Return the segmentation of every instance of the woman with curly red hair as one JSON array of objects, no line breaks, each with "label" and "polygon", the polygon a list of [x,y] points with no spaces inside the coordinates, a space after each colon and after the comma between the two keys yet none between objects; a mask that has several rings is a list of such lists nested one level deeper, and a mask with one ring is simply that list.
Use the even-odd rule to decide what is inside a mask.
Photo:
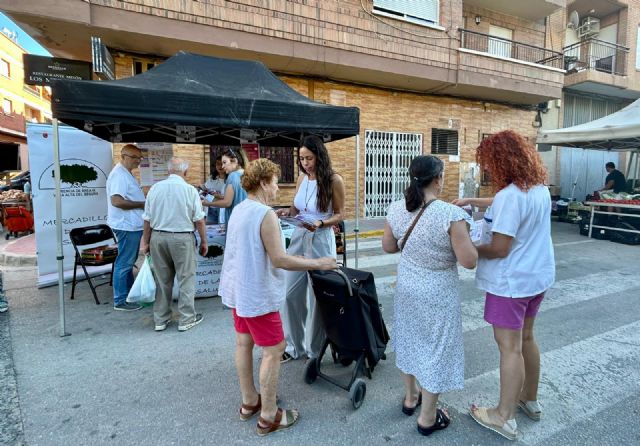
[{"label": "woman with curly red hair", "polygon": [[492,221],[492,238],[490,243],[478,246],[479,261],[476,276],[476,285],[486,292],[484,319],[493,325],[494,337],[500,352],[500,397],[498,405],[492,408],[471,406],[470,414],[480,424],[511,440],[516,440],[518,433],[515,414],[518,407],[531,419],[538,421],[542,414],[537,398],[540,369],[540,355],[533,333],[534,320],[545,293],[555,281],[555,262],[550,230],[551,199],[546,185],[546,171],[535,148],[520,135],[508,129],[482,141],[477,150],[477,161],[489,174],[497,193],[487,215]]}]

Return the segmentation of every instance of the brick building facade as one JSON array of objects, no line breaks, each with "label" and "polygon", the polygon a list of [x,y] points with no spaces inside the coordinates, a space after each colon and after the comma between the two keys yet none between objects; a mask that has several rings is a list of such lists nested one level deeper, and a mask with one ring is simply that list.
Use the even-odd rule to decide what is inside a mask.
[{"label": "brick building facade", "polygon": [[[580,5],[582,0],[530,0],[524,3],[505,0],[423,0],[423,11],[402,10],[404,2],[369,0],[238,0],[234,1],[212,0],[57,0],[49,2],[0,0],[0,7],[39,38],[55,55],[90,60],[90,36],[100,36],[115,58],[117,77],[126,77],[149,68],[181,49],[213,56],[262,61],[292,88],[316,101],[361,108],[360,160],[360,202],[372,201],[364,178],[374,170],[367,159],[367,130],[383,134],[408,134],[420,143],[419,152],[431,154],[434,134],[457,135],[455,151],[440,155],[446,163],[445,199],[453,199],[462,193],[485,195],[491,192],[485,185],[470,191],[468,183],[482,184],[481,172],[473,165],[476,147],[484,135],[508,128],[518,131],[534,142],[538,126],[557,126],[561,111],[553,109],[551,114],[540,115],[540,105],[563,97],[566,73],[562,51],[566,43],[567,3]],[[328,144],[335,169],[344,177],[347,188],[347,216],[354,217],[355,163],[354,139]],[[191,160],[190,182],[201,183],[210,166],[207,147],[175,145],[174,152]],[[638,19],[634,2],[619,2],[618,8],[607,15],[617,14],[620,33],[629,43]],[[290,203],[294,186],[281,186],[280,203]],[[552,165],[557,154],[545,156]],[[638,77],[626,81],[633,86]],[[390,170],[404,168],[388,164]]]}]

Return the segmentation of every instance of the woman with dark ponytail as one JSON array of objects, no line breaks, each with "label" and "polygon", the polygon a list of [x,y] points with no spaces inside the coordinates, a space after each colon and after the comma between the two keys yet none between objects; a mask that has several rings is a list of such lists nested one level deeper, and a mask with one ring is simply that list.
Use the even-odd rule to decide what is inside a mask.
[{"label": "woman with dark ponytail", "polygon": [[[331,227],[343,221],[345,189],[342,177],[333,171],[328,152],[321,138],[312,135],[305,137],[298,152],[298,162],[301,174],[298,179],[293,203],[290,208],[276,211],[279,216],[299,216],[308,223],[294,231],[287,253],[307,258],[336,257],[335,237]],[[287,346],[281,362],[285,362],[305,356],[313,358],[318,356],[325,338],[324,328],[316,311],[315,297],[310,290],[307,273],[299,271],[287,271],[286,276],[287,294],[282,311],[282,318]],[[306,324],[308,313],[310,322]]]},{"label": "woman with dark ponytail", "polygon": [[397,282],[394,303],[394,332],[392,338],[396,355],[396,363],[404,382],[405,391],[402,402],[402,412],[410,417],[422,405],[417,422],[417,430],[424,436],[447,427],[450,421],[446,411],[435,408],[440,393],[464,388],[464,357],[457,263],[468,269],[476,267],[477,252],[470,239],[467,214],[459,207],[437,199],[444,185],[444,163],[436,156],[418,156],[412,160],[409,171],[410,183],[405,192],[405,199],[392,203],[388,209],[382,244],[385,251],[391,253],[402,251],[397,272]]}]

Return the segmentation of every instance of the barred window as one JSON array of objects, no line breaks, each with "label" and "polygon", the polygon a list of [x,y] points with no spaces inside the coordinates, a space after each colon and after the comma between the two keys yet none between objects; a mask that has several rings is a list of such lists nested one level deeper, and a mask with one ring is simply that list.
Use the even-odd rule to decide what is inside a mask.
[{"label": "barred window", "polygon": [[280,183],[295,183],[295,176],[296,166],[295,157],[296,149],[291,147],[260,147],[260,157],[268,159],[279,165],[281,170]]},{"label": "barred window", "polygon": [[441,129],[432,129],[431,146],[431,154],[452,155],[459,155],[459,145],[458,132],[457,130]]},{"label": "barred window", "polygon": [[[260,157],[268,159],[272,161],[280,166],[281,172],[279,183],[284,184],[295,183],[296,179],[296,148],[290,147],[264,147],[260,146],[259,151]],[[210,162],[213,169],[218,155],[223,153],[228,146],[216,146],[212,145],[210,148]]]}]

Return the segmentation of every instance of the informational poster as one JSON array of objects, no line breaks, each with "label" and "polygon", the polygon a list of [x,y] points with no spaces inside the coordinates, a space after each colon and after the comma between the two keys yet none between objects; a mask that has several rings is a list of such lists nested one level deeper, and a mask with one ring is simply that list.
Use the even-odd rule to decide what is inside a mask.
[{"label": "informational poster", "polygon": [[244,143],[240,145],[247,155],[248,160],[251,161],[258,159],[260,157],[259,148],[259,144],[257,143]]},{"label": "informational poster", "polygon": [[[112,148],[110,143],[87,133],[70,127],[59,126],[60,164],[64,267],[67,278],[72,272],[75,255],[68,233],[74,228],[102,224],[106,224],[107,213],[106,181],[112,166]],[[49,124],[28,124],[27,128],[34,214],[34,223],[38,261],[39,286],[57,283],[57,265],[56,256],[57,250],[54,166],[53,129]]]},{"label": "informational poster", "polygon": [[136,146],[142,150],[144,158],[139,165],[140,179],[141,186],[151,186],[160,181],[166,179],[168,175],[167,164],[169,160],[173,157],[173,148],[171,143],[140,143]]},{"label": "informational poster", "polygon": [[[208,247],[208,251],[206,255],[202,257],[198,252],[196,256],[195,298],[217,296],[222,267],[225,242],[225,231],[223,225],[209,225],[206,229]],[[196,231],[196,242],[199,247],[200,241],[198,233]]]}]

